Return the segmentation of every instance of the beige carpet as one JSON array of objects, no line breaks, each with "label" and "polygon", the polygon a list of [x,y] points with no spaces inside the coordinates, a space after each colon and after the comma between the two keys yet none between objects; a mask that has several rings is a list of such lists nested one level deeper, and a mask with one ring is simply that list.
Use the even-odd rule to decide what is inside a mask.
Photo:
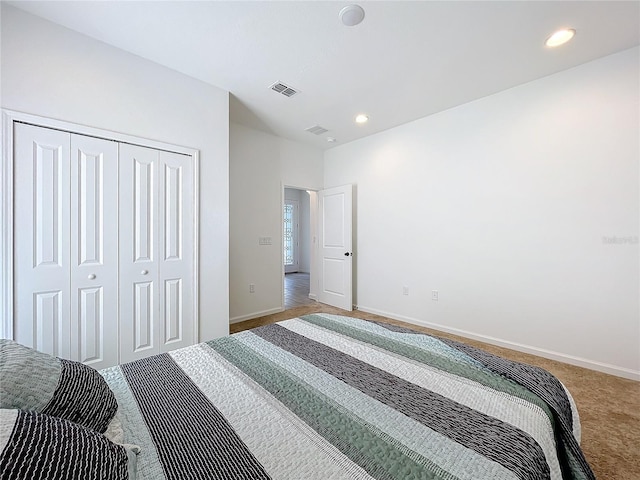
[{"label": "beige carpet", "polygon": [[633,381],[578,367],[452,335],[357,311],[347,312],[321,304],[315,304],[288,310],[281,313],[267,316],[231,325],[232,333],[262,325],[315,312],[332,313],[376,320],[399,325],[465,342],[510,359],[542,367],[556,375],[571,392],[577,404],[582,424],[582,448],[598,480],[640,480],[640,382]]}]

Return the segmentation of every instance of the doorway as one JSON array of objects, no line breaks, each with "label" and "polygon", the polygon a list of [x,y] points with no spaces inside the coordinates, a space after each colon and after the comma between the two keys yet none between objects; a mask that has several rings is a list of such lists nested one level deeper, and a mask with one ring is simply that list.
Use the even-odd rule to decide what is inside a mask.
[{"label": "doorway", "polygon": [[315,229],[313,225],[315,218],[315,206],[316,192],[301,189],[284,187],[283,210],[283,308],[288,309],[315,303],[315,293],[312,283],[314,276],[314,261]]}]

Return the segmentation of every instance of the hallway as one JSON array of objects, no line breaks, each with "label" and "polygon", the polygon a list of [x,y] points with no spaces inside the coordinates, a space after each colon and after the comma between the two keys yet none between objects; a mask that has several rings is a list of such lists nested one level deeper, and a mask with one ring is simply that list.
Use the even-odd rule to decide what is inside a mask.
[{"label": "hallway", "polygon": [[310,286],[310,277],[309,273],[302,273],[293,273],[285,274],[284,281],[284,297],[285,309],[315,304],[316,302],[309,298]]}]

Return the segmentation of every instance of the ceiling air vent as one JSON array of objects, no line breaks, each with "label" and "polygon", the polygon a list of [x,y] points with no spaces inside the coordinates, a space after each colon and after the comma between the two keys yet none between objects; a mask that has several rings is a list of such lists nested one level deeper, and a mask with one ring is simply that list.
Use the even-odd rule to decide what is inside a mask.
[{"label": "ceiling air vent", "polygon": [[328,130],[318,125],[316,125],[314,126],[306,129],[307,132],[317,135],[320,135],[328,131]]},{"label": "ceiling air vent", "polygon": [[272,90],[283,95],[287,97],[291,97],[300,92],[291,87],[285,84],[280,82],[277,82],[270,86]]}]

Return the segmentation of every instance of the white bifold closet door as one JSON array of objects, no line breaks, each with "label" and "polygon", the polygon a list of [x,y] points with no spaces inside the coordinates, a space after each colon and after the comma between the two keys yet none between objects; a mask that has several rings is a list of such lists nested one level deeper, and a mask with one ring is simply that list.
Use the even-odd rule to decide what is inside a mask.
[{"label": "white bifold closet door", "polygon": [[118,221],[116,205],[118,201],[117,143],[106,140],[23,124],[17,124],[14,138],[14,207],[14,294],[15,340],[50,354],[82,362],[100,368],[116,364],[118,360],[117,340],[118,330],[117,292],[118,278]]},{"label": "white bifold closet door", "polygon": [[120,362],[126,362],[193,344],[194,332],[193,312],[194,268],[193,236],[194,208],[193,162],[190,156],[121,143],[119,147],[120,203],[119,237],[120,265],[119,269],[120,323]]},{"label": "white bifold closet door", "polygon": [[193,156],[149,148],[25,124],[16,124],[14,132],[14,340],[41,351],[101,368],[190,345],[195,342],[194,291],[195,287],[194,242],[195,189]]}]

